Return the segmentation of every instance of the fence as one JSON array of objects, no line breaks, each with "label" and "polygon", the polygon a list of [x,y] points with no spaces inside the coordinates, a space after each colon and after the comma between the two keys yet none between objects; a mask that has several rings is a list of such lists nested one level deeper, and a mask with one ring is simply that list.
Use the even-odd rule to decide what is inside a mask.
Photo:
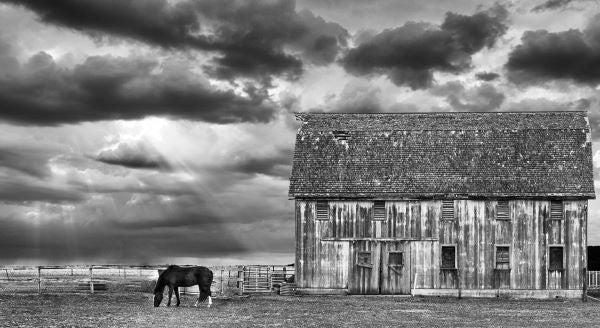
[{"label": "fence", "polygon": [[[168,265],[149,266],[96,265],[88,266],[40,266],[34,267],[14,266],[0,267],[0,292],[9,292],[66,293],[81,292],[90,293],[126,291],[137,291],[152,292],[159,270],[165,269]],[[255,265],[253,266],[231,266],[209,267],[213,272],[213,285],[211,289],[214,295],[225,295],[249,293],[273,292],[275,286],[281,285],[285,280],[289,280],[294,273],[293,267],[281,266]],[[198,286],[180,288],[181,294],[198,294]]]},{"label": "fence", "polygon": [[600,289],[600,271],[588,271],[588,289]]}]

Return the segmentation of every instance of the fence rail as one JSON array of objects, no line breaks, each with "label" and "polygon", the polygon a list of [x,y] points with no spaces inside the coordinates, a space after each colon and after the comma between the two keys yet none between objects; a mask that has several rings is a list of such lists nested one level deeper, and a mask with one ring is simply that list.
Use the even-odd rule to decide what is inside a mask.
[{"label": "fence rail", "polygon": [[[118,291],[152,291],[160,270],[164,270],[168,265],[141,266],[111,265],[74,265],[72,266],[6,266],[0,267],[0,292],[11,292],[64,293],[83,292],[92,293]],[[252,266],[208,266],[213,272],[213,284],[211,288],[214,295],[225,295],[249,293],[273,292],[275,286],[279,286],[291,277],[294,273],[293,267],[266,265],[254,265]],[[198,294],[198,286],[180,288],[181,293]]]}]

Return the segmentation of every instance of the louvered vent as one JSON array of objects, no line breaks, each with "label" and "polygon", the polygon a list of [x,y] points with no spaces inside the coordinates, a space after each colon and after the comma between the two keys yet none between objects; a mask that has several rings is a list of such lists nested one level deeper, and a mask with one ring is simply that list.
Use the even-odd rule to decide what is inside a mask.
[{"label": "louvered vent", "polygon": [[373,220],[384,220],[386,219],[385,202],[386,201],[376,201],[374,202],[373,215]]},{"label": "louvered vent", "polygon": [[454,200],[443,200],[442,209],[442,219],[445,220],[454,220]]},{"label": "louvered vent", "polygon": [[338,140],[347,140],[350,136],[348,131],[338,130],[332,132],[334,137]]},{"label": "louvered vent", "polygon": [[562,201],[551,201],[551,205],[550,218],[552,220],[562,220],[563,218],[563,206]]},{"label": "louvered vent", "polygon": [[325,201],[318,201],[316,205],[316,209],[317,215],[316,219],[319,220],[328,220],[328,209],[329,207],[327,202]]},{"label": "louvered vent", "polygon": [[510,220],[509,211],[509,202],[507,201],[498,201],[497,208],[497,220]]}]

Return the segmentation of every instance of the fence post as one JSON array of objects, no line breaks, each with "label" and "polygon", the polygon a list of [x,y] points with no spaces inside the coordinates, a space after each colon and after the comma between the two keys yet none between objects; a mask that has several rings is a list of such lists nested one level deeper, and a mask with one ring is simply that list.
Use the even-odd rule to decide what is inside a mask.
[{"label": "fence post", "polygon": [[7,275],[7,280],[10,280],[9,273],[8,275],[8,271],[5,267],[6,277]]},{"label": "fence post", "polygon": [[41,266],[38,266],[38,294],[41,294]]},{"label": "fence post", "polygon": [[221,295],[223,295],[223,269],[221,269],[220,280],[221,287],[220,290]]},{"label": "fence post", "polygon": [[244,277],[244,267],[242,266],[243,267],[238,267],[237,279],[239,286],[239,294],[240,296],[243,295]]},{"label": "fence post", "polygon": [[584,277],[583,288],[582,302],[587,302],[587,297],[588,281],[588,277],[587,268],[583,268]]},{"label": "fence post", "polygon": [[92,294],[94,293],[93,276],[93,270],[91,265],[89,268],[90,290],[91,295]]}]

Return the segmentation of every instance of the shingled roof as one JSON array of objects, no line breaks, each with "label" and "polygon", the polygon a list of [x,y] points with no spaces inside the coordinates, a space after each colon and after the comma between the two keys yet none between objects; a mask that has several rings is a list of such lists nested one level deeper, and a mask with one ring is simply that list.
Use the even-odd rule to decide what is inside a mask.
[{"label": "shingled roof", "polygon": [[379,199],[402,198],[451,198],[480,197],[487,198],[520,197],[595,198],[592,171],[592,156],[589,123],[585,112],[454,112],[448,113],[360,114],[296,113],[296,118],[304,123],[297,133],[289,193],[292,198],[364,198]]}]

